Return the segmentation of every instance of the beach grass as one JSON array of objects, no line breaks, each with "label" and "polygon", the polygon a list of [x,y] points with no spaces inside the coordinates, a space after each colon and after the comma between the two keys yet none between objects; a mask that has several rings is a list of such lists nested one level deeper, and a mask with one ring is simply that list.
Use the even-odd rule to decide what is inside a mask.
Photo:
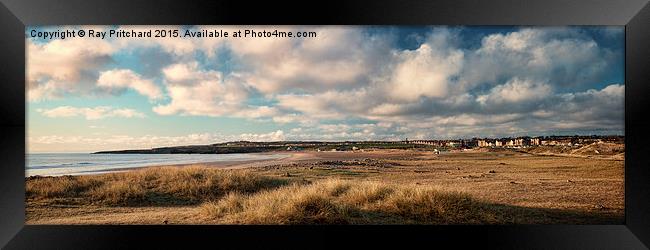
[{"label": "beach grass", "polygon": [[51,177],[30,177],[26,183],[26,199],[31,200],[46,200],[76,204],[93,204],[113,206],[183,205],[194,204],[205,200],[218,198],[230,192],[250,193],[277,187],[288,184],[288,179],[274,178],[250,174],[245,171],[228,171],[195,167],[180,168],[168,167],[166,168],[150,168],[126,172],[95,175]]},{"label": "beach grass", "polygon": [[328,179],[308,184],[294,184],[250,194],[231,192],[222,199],[201,204],[201,214],[221,224],[293,224],[297,225],[308,224],[422,224],[448,225],[471,224],[552,224],[562,222],[582,223],[586,221],[606,223],[613,223],[618,219],[614,216],[598,216],[577,211],[566,211],[542,209],[536,209],[492,203],[476,199],[465,193],[442,191],[433,187],[408,184],[388,184],[369,181],[356,181]]},{"label": "beach grass", "polygon": [[492,215],[481,212],[475,201],[467,195],[461,193],[441,192],[432,188],[420,187],[413,185],[394,185],[371,182],[356,182],[332,179],[305,185],[295,184],[272,190],[264,191],[252,194],[246,194],[235,192],[230,193],[224,198],[217,201],[207,202],[201,206],[203,212],[208,216],[229,224],[381,224],[385,223],[410,224],[416,223],[431,224],[458,224],[496,222]]}]

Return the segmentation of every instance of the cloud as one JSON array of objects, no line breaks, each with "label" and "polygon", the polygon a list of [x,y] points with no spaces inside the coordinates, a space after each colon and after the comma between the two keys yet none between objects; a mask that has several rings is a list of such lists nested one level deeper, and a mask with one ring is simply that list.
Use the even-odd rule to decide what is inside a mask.
[{"label": "cloud", "polygon": [[221,72],[212,70],[203,70],[198,67],[198,62],[193,62],[173,64],[167,67],[162,70],[165,80],[165,86],[167,90],[167,94],[171,100],[166,104],[157,105],[153,109],[157,114],[164,115],[180,114],[185,115],[224,116],[245,117],[249,118],[268,117],[274,115],[277,111],[274,107],[247,105],[244,103],[251,94],[251,89],[247,86],[242,84],[240,78],[234,74],[226,78]]},{"label": "cloud", "polygon": [[401,52],[396,56],[397,64],[393,70],[390,81],[386,82],[386,86],[390,97],[400,101],[414,101],[421,97],[440,98],[447,97],[451,83],[450,78],[458,73],[462,69],[464,56],[463,50],[452,48],[450,39],[452,35],[448,30],[434,30],[429,42],[423,44],[417,49],[412,51],[406,50]]},{"label": "cloud", "polygon": [[371,140],[400,140],[404,138],[403,133],[395,131],[396,128],[392,124],[384,123],[361,123],[357,124],[339,123],[333,123],[331,124],[323,124],[316,126],[295,128],[290,130],[286,137],[290,140],[328,140],[332,141],[353,140],[358,140],[362,141]]},{"label": "cloud", "polygon": [[277,115],[272,118],[273,121],[277,123],[283,124],[295,122],[301,122],[305,121],[306,118],[303,116],[299,114],[293,113],[288,113],[290,114],[285,114]]},{"label": "cloud", "polygon": [[592,89],[583,92],[560,94],[549,101],[548,108],[554,112],[561,114],[555,119],[562,119],[566,121],[581,123],[593,122],[602,123],[602,127],[607,128],[615,127],[618,128],[623,128],[624,112],[624,101],[625,89],[624,85],[618,84],[612,84],[600,90]]},{"label": "cloud", "polygon": [[111,117],[136,118],[142,118],[146,115],[135,110],[126,108],[118,109],[106,106],[100,106],[92,108],[83,108],[67,106],[61,106],[56,108],[48,109],[39,109],[36,111],[47,117],[54,118],[70,117],[74,117],[81,116],[88,120],[96,120]]},{"label": "cloud", "polygon": [[240,135],[241,140],[256,141],[281,141],[285,140],[285,136],[283,131],[281,130],[277,130],[277,131],[264,134],[260,134],[246,133]]},{"label": "cloud", "polygon": [[547,82],[559,88],[568,88],[592,83],[599,80],[608,69],[622,62],[614,59],[623,58],[608,49],[600,47],[592,37],[584,34],[579,29],[548,27],[550,28],[525,28],[504,34],[491,34],[483,37],[480,48],[467,52],[466,65],[458,82],[466,89],[475,87],[482,84],[492,85],[507,81],[516,77]]},{"label": "cloud", "polygon": [[317,38],[290,39],[282,38],[258,39],[250,38],[228,43],[228,47],[247,71],[241,73],[245,81],[263,93],[268,94],[280,93],[293,89],[300,89],[310,91],[320,91],[333,88],[349,88],[367,83],[385,56],[390,53],[389,39],[379,39],[378,35],[370,35],[355,27],[301,27],[282,27],[277,30],[296,32],[308,30],[317,32]]},{"label": "cloud", "polygon": [[284,132],[280,130],[264,133],[245,133],[237,135],[226,135],[218,133],[196,133],[174,136],[142,135],[144,136],[121,135],[66,136],[59,135],[31,136],[28,137],[27,147],[29,152],[82,152],[106,150],[141,149],[160,147],[195,145],[205,145],[230,141],[248,140],[251,141],[281,141],[286,139]]},{"label": "cloud", "polygon": [[102,71],[97,82],[97,86],[109,90],[122,90],[127,88],[131,88],[140,94],[146,96],[150,99],[158,99],[162,97],[162,91],[152,80],[144,79],[138,74],[128,69],[113,69],[115,70]]},{"label": "cloud", "polygon": [[85,94],[90,93],[98,70],[112,61],[111,56],[116,50],[110,43],[101,40],[97,41],[82,39],[74,39],[56,40],[46,43],[35,43],[33,40],[27,39],[27,57],[26,68],[28,88],[28,99],[31,101],[37,101],[46,99],[59,98],[68,93],[77,94]]},{"label": "cloud", "polygon": [[179,136],[168,136],[146,135],[141,136],[121,135],[97,135],[91,136],[87,135],[79,136],[64,136],[60,135],[32,136],[28,137],[28,141],[27,146],[30,152],[84,152],[106,150],[139,149],[143,149],[157,147],[209,144],[220,141],[221,136],[213,134],[204,133],[202,134],[191,134]]},{"label": "cloud", "polygon": [[490,105],[504,103],[514,103],[535,100],[539,100],[549,96],[552,92],[551,86],[545,83],[541,83],[523,79],[514,78],[504,84],[496,86],[487,94],[478,96],[477,101],[483,105]]}]

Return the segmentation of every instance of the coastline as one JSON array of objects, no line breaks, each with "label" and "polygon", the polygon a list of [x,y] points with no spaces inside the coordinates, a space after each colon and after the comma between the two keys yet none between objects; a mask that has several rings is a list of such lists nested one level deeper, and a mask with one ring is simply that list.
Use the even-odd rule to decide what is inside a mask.
[{"label": "coastline", "polygon": [[[70,175],[74,176],[79,175],[91,175],[112,173],[125,172],[133,170],[161,167],[178,167],[195,166],[199,165],[203,166],[224,168],[230,166],[257,162],[279,160],[283,160],[292,157],[291,153],[278,151],[276,152],[246,153],[244,154],[253,156],[252,158],[257,158],[254,156],[274,155],[285,155],[278,158],[268,159],[236,159],[218,160],[202,162],[180,163],[166,163],[162,162],[158,163],[152,163],[152,165],[140,166],[132,166],[116,167],[108,169],[87,170],[79,169],[79,171],[72,174],[33,174],[24,176],[28,178],[31,176],[63,176]],[[94,167],[92,164],[90,167]]]},{"label": "coastline", "polygon": [[[131,167],[121,168],[118,170],[114,170],[103,172],[97,174],[120,172],[124,172],[134,170],[142,170],[151,168],[170,167],[175,167],[179,168],[200,166],[210,168],[233,169],[239,169],[244,168],[250,165],[259,165],[270,164],[273,162],[291,161],[302,158],[296,154],[298,153],[292,153],[288,156],[277,159],[265,159],[243,160],[233,160],[215,161],[209,162],[191,163],[169,164],[164,164],[154,165],[142,167]],[[247,153],[247,154],[270,155],[281,153],[284,152],[265,152],[261,153]]]},{"label": "coastline", "polygon": [[[136,170],[165,167],[175,167],[179,168],[192,167],[203,167],[208,168],[231,169],[262,168],[276,165],[299,164],[312,164],[321,161],[338,161],[368,159],[389,159],[395,157],[401,158],[405,157],[410,158],[431,155],[435,154],[430,151],[395,149],[370,149],[368,150],[344,151],[276,151],[243,153],[247,155],[278,155],[285,154],[286,156],[270,159],[236,159],[189,163],[163,163],[146,166],[139,166],[116,168],[104,170],[92,170],[84,171],[74,174],[40,175],[30,175],[33,176],[54,176],[77,175],[93,175],[126,172]],[[563,153],[543,152],[534,152],[516,151],[519,153],[535,156],[581,158],[599,160],[607,160],[624,161],[624,153],[613,155],[580,155]],[[489,152],[489,149],[478,149],[449,151],[448,153],[476,152]]]},{"label": "coastline", "polygon": [[[127,172],[135,170],[142,170],[154,168],[167,167],[183,168],[190,167],[203,167],[208,168],[231,169],[262,168],[274,165],[289,164],[295,164],[312,163],[320,161],[335,160],[355,160],[368,158],[375,159],[416,154],[428,154],[425,152],[413,152],[409,150],[404,150],[395,149],[391,150],[375,150],[353,151],[338,151],[334,152],[328,151],[297,151],[290,152],[284,151],[276,151],[256,153],[246,153],[256,155],[267,155],[288,154],[288,156],[274,159],[233,160],[228,160],[207,162],[191,163],[167,164],[160,164],[138,167],[130,167],[118,168],[107,170],[88,171],[78,175],[95,175]],[[64,175],[52,175],[55,176],[66,176]],[[25,177],[30,179],[30,176]]]}]

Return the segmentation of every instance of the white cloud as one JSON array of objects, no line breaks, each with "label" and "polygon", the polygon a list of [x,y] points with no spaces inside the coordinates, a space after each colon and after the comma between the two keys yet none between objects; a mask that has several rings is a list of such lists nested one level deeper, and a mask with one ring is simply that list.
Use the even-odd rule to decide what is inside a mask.
[{"label": "white cloud", "polygon": [[515,103],[519,102],[540,100],[548,96],[552,93],[552,89],[549,84],[536,82],[526,79],[513,78],[505,84],[494,87],[488,94],[479,96],[477,97],[477,101],[483,105],[488,105],[504,103]]},{"label": "white cloud", "polygon": [[251,141],[281,141],[286,139],[284,132],[280,130],[264,133],[247,133],[236,135],[225,135],[217,133],[197,133],[175,136],[146,135],[142,136],[120,135],[70,136],[54,135],[40,136],[29,136],[27,144],[29,152],[82,152],[106,150],[143,149],[158,147],[180,146],[191,145],[205,145],[230,141],[248,140]]},{"label": "white cloud", "polygon": [[162,71],[167,80],[173,82],[182,82],[195,81],[206,78],[219,78],[222,76],[217,72],[213,71],[209,72],[204,72],[198,71],[198,62],[194,61],[189,63],[180,63],[171,65],[163,69]]},{"label": "white cloud", "polygon": [[150,99],[158,99],[162,97],[162,92],[158,86],[153,81],[148,79],[144,79],[138,74],[128,69],[113,69],[115,70],[102,71],[97,82],[97,86],[103,88],[110,90],[120,90],[130,88],[143,95],[146,96]]},{"label": "white cloud", "polygon": [[294,113],[289,113],[291,114],[287,114],[277,115],[272,118],[272,119],[274,122],[282,124],[295,122],[299,122],[304,120],[305,118],[302,116],[298,114]]},{"label": "white cloud", "polygon": [[388,103],[384,103],[370,109],[368,114],[375,115],[381,115],[379,116],[396,114],[401,112],[405,110],[405,105],[401,104]]},{"label": "white cloud", "polygon": [[167,67],[162,70],[164,76],[167,93],[171,100],[168,104],[162,104],[154,107],[153,111],[161,115],[171,115],[175,114],[190,115],[219,116],[226,116],[250,118],[271,117],[278,113],[277,108],[263,105],[259,106],[247,105],[245,102],[250,95],[251,89],[243,84],[241,79],[234,74],[225,79],[221,72],[210,70],[203,70],[199,68],[198,62],[193,62],[173,64]]},{"label": "white cloud", "polygon": [[248,96],[248,92],[242,85],[232,81],[226,81],[220,72],[210,70],[206,71],[198,69],[198,63],[194,62],[185,64],[175,64],[165,68],[163,71],[166,81],[166,88],[171,101],[169,104],[154,106],[154,111],[159,114],[166,115],[179,113],[183,114],[216,116],[225,115],[235,111]]},{"label": "white cloud", "polygon": [[366,83],[373,72],[381,57],[388,54],[389,48],[386,44],[387,40],[370,37],[354,27],[282,27],[277,30],[295,32],[304,30],[317,32],[317,38],[290,39],[284,38],[256,39],[242,39],[228,44],[228,46],[238,58],[242,64],[250,70],[243,75],[247,83],[266,94],[273,94],[295,88],[310,91],[320,91],[337,87],[346,88]]},{"label": "white cloud", "polygon": [[36,43],[28,38],[27,42],[27,55],[26,68],[28,87],[28,99],[31,101],[36,101],[61,97],[65,94],[70,93],[80,94],[88,93],[92,87],[93,82],[99,68],[111,61],[110,55],[116,51],[110,43],[101,40],[97,41],[84,39],[74,39],[56,40],[46,43]]},{"label": "white cloud", "polygon": [[242,140],[255,141],[281,141],[285,140],[285,135],[283,131],[281,130],[276,130],[278,131],[262,134],[248,133],[240,134],[239,136]]},{"label": "white cloud", "polygon": [[393,71],[391,79],[386,86],[389,93],[389,96],[399,101],[414,101],[421,97],[443,98],[448,96],[450,86],[450,78],[458,73],[462,68],[463,64],[464,54],[461,50],[453,48],[449,41],[452,35],[447,31],[434,30],[432,37],[429,42],[421,45],[417,50],[411,51],[406,50],[400,53],[397,57],[398,62]]},{"label": "white cloud", "polygon": [[102,106],[91,108],[83,108],[67,106],[61,106],[56,108],[48,109],[38,109],[37,111],[47,117],[53,118],[68,117],[74,117],[81,116],[88,120],[96,120],[111,117],[136,118],[142,118],[146,116],[144,114],[132,109],[123,108],[121,109],[115,109],[111,107],[106,106]]}]

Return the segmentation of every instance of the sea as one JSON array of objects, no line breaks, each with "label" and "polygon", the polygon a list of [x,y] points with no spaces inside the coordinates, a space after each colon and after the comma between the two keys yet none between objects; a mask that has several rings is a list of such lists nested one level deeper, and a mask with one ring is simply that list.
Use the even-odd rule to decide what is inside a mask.
[{"label": "sea", "polygon": [[237,161],[262,160],[280,159],[290,156],[290,154],[268,154],[252,153],[230,154],[101,154],[79,153],[32,153],[26,155],[26,177],[38,175],[43,176],[77,175],[106,173],[127,170],[127,169],[152,166],[182,164],[188,164],[212,162]]}]

